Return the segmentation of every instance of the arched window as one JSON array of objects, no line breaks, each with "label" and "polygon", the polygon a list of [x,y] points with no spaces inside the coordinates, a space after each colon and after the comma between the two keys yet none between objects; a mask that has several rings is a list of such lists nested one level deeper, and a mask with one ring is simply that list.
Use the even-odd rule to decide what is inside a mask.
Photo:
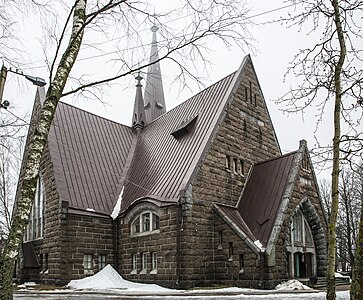
[{"label": "arched window", "polygon": [[300,210],[298,211],[297,211],[293,217],[291,227],[292,225],[291,231],[291,235],[289,238],[289,243],[293,242],[295,246],[309,246],[313,247],[313,240],[311,231],[309,226],[305,218]]},{"label": "arched window", "polygon": [[146,211],[141,213],[135,217],[133,222],[131,224],[131,234],[137,234],[151,232],[155,231],[160,229],[160,220],[159,216],[155,213],[150,211]]},{"label": "arched window", "polygon": [[290,234],[288,235],[286,251],[287,255],[287,261],[289,276],[293,278],[311,277],[316,276],[316,259],[314,243],[312,233],[310,227],[301,210],[298,210],[294,215],[291,220],[290,229]]},{"label": "arched window", "polygon": [[37,181],[37,185],[35,197],[28,223],[24,238],[24,241],[28,241],[44,237],[43,236],[44,220],[44,208],[45,200],[44,202],[45,194],[44,183],[42,178],[43,177],[39,176]]}]

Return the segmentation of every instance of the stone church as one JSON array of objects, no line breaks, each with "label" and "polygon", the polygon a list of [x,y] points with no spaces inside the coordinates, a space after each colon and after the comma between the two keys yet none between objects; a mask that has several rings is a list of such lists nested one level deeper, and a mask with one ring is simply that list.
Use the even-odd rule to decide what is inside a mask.
[{"label": "stone church", "polygon": [[[153,36],[150,59],[154,63],[148,69],[144,89],[141,76],[137,76],[135,102],[131,127],[120,124],[62,102],[58,106],[42,160],[35,201],[18,260],[16,274],[18,279],[65,285],[70,280],[92,275],[110,263],[125,279],[139,282],[154,283],[173,288],[184,288],[220,284],[259,288],[272,288],[278,283],[289,278],[309,278],[326,275],[326,220],[306,142],[302,139],[295,152],[282,154],[251,58],[246,56],[238,69],[171,110],[166,110],[156,37],[157,27],[152,27]],[[38,88],[32,118],[35,118],[44,100],[44,90]]]}]

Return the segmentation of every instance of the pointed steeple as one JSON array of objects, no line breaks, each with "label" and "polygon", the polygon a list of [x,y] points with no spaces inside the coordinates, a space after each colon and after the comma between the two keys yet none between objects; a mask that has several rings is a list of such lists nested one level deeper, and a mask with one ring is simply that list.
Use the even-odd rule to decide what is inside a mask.
[{"label": "pointed steeple", "polygon": [[140,72],[135,79],[137,80],[136,90],[136,94],[135,98],[133,116],[132,123],[132,127],[136,129],[142,129],[147,124],[146,121],[145,111],[142,92],[142,87],[141,80],[143,79],[141,75],[140,76]]},{"label": "pointed steeple", "polygon": [[159,60],[158,49],[156,34],[158,27],[154,25],[150,28],[153,33],[151,50],[150,57],[150,63],[154,64],[151,64],[148,69],[145,87],[145,93],[144,102],[145,104],[146,120],[148,124],[161,115],[166,112],[166,108],[163,87],[161,75],[160,63],[157,61]]}]

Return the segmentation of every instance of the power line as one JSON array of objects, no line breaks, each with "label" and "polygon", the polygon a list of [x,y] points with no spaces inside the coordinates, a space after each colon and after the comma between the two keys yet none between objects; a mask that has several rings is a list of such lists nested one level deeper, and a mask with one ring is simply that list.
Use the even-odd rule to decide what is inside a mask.
[{"label": "power line", "polygon": [[[129,47],[122,49],[115,50],[110,52],[103,53],[82,58],[81,58],[76,61],[83,61],[98,58],[117,53],[124,51],[128,51],[147,47],[145,46],[149,46],[153,43],[145,43],[147,44],[142,44],[137,46]],[[247,17],[243,20],[248,20],[261,16],[268,14],[288,8],[296,5],[302,2],[302,0],[297,3],[286,5],[260,13]],[[116,37],[118,38],[111,39],[103,42],[97,43],[95,45],[99,46],[113,41],[120,40],[125,37]],[[181,19],[186,18],[190,16],[190,13],[189,15],[183,16],[175,19],[171,21],[165,22],[165,24],[171,23]],[[24,70],[33,69],[45,68],[46,66],[44,65],[40,65],[42,66],[37,66],[25,68]],[[166,42],[169,40],[167,39],[163,39],[165,40],[160,40],[159,43]],[[203,32],[202,29],[201,31],[195,32],[188,34],[191,35],[197,33]],[[139,31],[139,32],[143,32],[149,29],[144,29]],[[176,36],[173,38],[179,38],[185,36]],[[31,63],[36,63],[44,60],[39,60]],[[133,34],[131,34],[126,35],[129,36]],[[87,47],[90,48],[91,46]]]}]

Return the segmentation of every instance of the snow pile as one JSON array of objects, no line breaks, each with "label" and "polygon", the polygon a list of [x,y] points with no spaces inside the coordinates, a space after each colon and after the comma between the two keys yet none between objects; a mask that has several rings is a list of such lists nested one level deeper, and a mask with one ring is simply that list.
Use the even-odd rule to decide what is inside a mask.
[{"label": "snow pile", "polygon": [[278,289],[279,291],[283,290],[289,290],[287,291],[296,290],[307,290],[311,289],[311,288],[303,284],[297,280],[290,280],[286,282],[284,282],[280,284],[275,287],[277,291]]},{"label": "snow pile", "polygon": [[112,289],[123,289],[127,290],[150,291],[154,292],[157,291],[164,291],[169,290],[154,284],[146,284],[134,283],[126,280],[121,277],[118,273],[111,265],[107,265],[107,266],[93,276],[77,280],[71,280],[67,286],[73,289],[95,289],[99,290]]}]

